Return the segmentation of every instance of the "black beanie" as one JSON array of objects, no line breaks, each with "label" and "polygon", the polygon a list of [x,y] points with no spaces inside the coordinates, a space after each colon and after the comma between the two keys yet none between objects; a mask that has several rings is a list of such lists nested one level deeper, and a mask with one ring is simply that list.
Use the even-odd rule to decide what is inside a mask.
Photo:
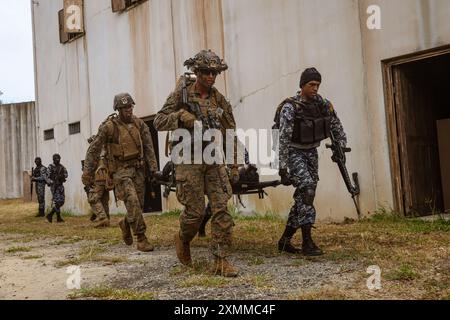
[{"label": "black beanie", "polygon": [[316,81],[321,82],[322,78],[320,73],[318,72],[316,68],[309,68],[305,69],[301,76],[300,81],[300,87],[302,87],[306,84],[311,81]]}]

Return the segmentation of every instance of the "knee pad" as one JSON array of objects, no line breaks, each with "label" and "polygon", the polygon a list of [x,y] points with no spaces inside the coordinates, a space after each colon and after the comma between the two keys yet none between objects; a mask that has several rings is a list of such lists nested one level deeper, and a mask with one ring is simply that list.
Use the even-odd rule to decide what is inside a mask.
[{"label": "knee pad", "polygon": [[305,204],[309,205],[313,205],[313,204],[315,197],[315,190],[313,189],[307,189],[302,193],[302,197]]}]

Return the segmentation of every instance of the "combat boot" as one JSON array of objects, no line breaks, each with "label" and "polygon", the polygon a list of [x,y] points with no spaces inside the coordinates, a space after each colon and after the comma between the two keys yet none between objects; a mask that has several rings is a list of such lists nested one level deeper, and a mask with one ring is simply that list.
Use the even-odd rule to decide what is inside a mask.
[{"label": "combat boot", "polygon": [[312,224],[308,224],[301,227],[302,229],[302,236],[303,240],[302,247],[302,253],[307,256],[318,256],[323,254],[323,251],[319,248],[316,245],[313,241],[311,235]]},{"label": "combat boot", "polygon": [[187,242],[183,242],[180,236],[180,232],[177,232],[174,237],[176,253],[179,260],[182,264],[188,266],[192,266],[192,261],[190,251],[190,244]]},{"label": "combat boot", "polygon": [[215,257],[215,260],[212,267],[211,272],[215,275],[219,275],[225,277],[237,277],[238,275],[238,270],[230,263],[224,258]]},{"label": "combat boot", "polygon": [[46,218],[49,223],[53,223],[52,222],[53,215],[55,212],[53,208],[50,212],[50,213],[47,214]]},{"label": "combat boot", "polygon": [[295,254],[300,254],[301,250],[295,247],[291,244],[291,240],[294,235],[296,231],[296,229],[289,226],[286,226],[285,230],[278,243],[278,248],[279,252],[285,252]]},{"label": "combat boot", "polygon": [[106,228],[110,226],[110,221],[106,218],[102,218],[95,222],[94,227],[95,228]]},{"label": "combat boot", "polygon": [[61,214],[60,212],[57,212],[57,223],[63,223],[66,222],[62,219]]},{"label": "combat boot", "polygon": [[119,226],[122,232],[122,236],[123,240],[126,245],[131,246],[133,243],[133,238],[131,232],[130,226],[126,220],[126,217],[119,222]]},{"label": "combat boot", "polygon": [[143,234],[137,236],[137,250],[144,252],[154,251],[154,246],[149,243],[147,237]]},{"label": "combat boot", "polygon": [[45,213],[43,208],[39,208],[39,212],[38,213],[35,217],[45,217]]},{"label": "combat boot", "polygon": [[204,216],[201,224],[199,228],[198,235],[200,238],[206,237],[206,230],[205,232],[206,225],[211,218],[212,216],[211,205],[208,203],[207,207],[206,207]]}]

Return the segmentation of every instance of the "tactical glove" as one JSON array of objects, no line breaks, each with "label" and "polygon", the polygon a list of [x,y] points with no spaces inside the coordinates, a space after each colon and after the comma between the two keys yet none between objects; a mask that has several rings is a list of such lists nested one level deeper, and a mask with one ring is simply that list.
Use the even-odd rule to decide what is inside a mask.
[{"label": "tactical glove", "polygon": [[281,183],[286,186],[290,186],[292,183],[289,177],[289,175],[287,169],[280,169],[279,172],[279,174],[281,178]]},{"label": "tactical glove", "polygon": [[196,118],[194,115],[187,111],[182,109],[182,110],[179,111],[179,118],[184,124],[185,128],[190,129],[194,127],[194,124],[196,120]]},{"label": "tactical glove", "polygon": [[230,180],[232,184],[235,184],[239,182],[240,178],[239,172],[239,168],[237,167],[232,167],[230,173]]},{"label": "tactical glove", "polygon": [[91,186],[93,184],[93,180],[92,176],[84,172],[82,175],[82,182],[84,186]]}]

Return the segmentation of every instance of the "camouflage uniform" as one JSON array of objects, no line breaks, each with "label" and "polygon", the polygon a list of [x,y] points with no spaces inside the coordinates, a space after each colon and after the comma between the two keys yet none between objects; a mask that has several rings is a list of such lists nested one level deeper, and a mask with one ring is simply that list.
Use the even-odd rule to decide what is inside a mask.
[{"label": "camouflage uniform", "polygon": [[35,183],[35,187],[38,201],[39,205],[39,212],[42,214],[45,210],[45,186],[48,181],[47,174],[47,169],[45,166],[41,165],[40,167],[36,167],[33,171],[33,176]]},{"label": "camouflage uniform", "polygon": [[[127,225],[123,228],[131,228],[138,241],[138,250],[140,241],[147,241],[145,234],[146,230],[146,225],[143,216],[143,212],[145,185],[146,171],[148,176],[157,171],[157,163],[149,128],[142,120],[132,115],[131,123],[124,123],[118,115],[114,114],[109,117],[100,127],[97,135],[87,150],[84,166],[83,176],[91,177],[93,181],[102,149],[106,148],[107,152],[108,166],[109,173],[112,177],[115,188],[115,193],[118,199],[124,202],[127,212],[126,219],[122,221]],[[129,94],[118,94],[114,100],[114,109],[117,110],[127,105],[134,104],[133,100]],[[136,149],[138,153],[127,156],[126,147],[131,152]],[[132,245],[132,238],[126,241],[124,236],[124,240],[128,245]],[[95,187],[94,187],[94,199],[100,195],[95,192]]]},{"label": "camouflage uniform", "polygon": [[51,191],[52,195],[52,199],[53,205],[52,212],[56,212],[59,217],[60,213],[60,208],[64,205],[65,201],[65,191],[63,183],[65,182],[68,177],[68,173],[65,167],[61,164],[57,165],[51,163],[48,167],[48,177]]},{"label": "camouflage uniform", "polygon": [[[232,218],[227,209],[227,204],[232,195],[232,191],[226,166],[222,164],[180,164],[175,166],[175,173],[177,188],[177,197],[180,203],[185,207],[180,217],[180,237],[183,243],[189,243],[196,235],[202,222],[205,212],[205,194],[208,197],[212,213],[212,235],[210,250],[215,257],[224,258],[229,255],[232,241],[232,230],[234,223]],[[189,102],[198,104],[203,115],[212,114],[217,114],[217,110],[222,110],[219,120],[222,132],[228,129],[235,129],[236,126],[231,105],[215,87],[211,87],[209,95],[206,99],[202,99],[194,84],[190,84],[187,88]],[[171,131],[184,127],[180,119],[180,110],[187,110],[182,101],[182,92],[178,87],[168,98],[162,109],[158,113],[154,122],[155,128],[159,131]],[[226,70],[226,66],[212,51],[202,51],[193,59],[186,60],[185,65],[195,72],[199,66],[193,66],[200,60],[204,68],[220,72]]]},{"label": "camouflage uniform", "polygon": [[[109,202],[110,198],[109,191],[111,190],[108,185],[110,182],[105,179],[104,175],[97,174],[93,185],[88,187],[87,192],[88,204],[89,202],[92,212],[91,221],[98,220],[96,221],[100,224],[96,227],[108,226],[110,224],[105,225],[100,222],[103,221],[110,220],[109,207]],[[99,163],[95,171],[98,172],[102,169],[107,170],[105,163],[106,159],[106,150],[104,147],[101,152]],[[94,136],[87,140],[90,143],[95,140],[95,136]]]},{"label": "camouflage uniform", "polygon": [[[288,168],[289,172],[289,176],[295,188],[294,198],[295,202],[289,214],[288,225],[296,229],[304,225],[315,223],[316,211],[311,201],[304,201],[309,196],[305,194],[306,190],[316,190],[319,179],[318,170],[318,154],[317,150],[318,144],[311,145],[305,147],[296,145],[291,142],[294,126],[294,120],[299,107],[294,105],[294,103],[286,102],[281,110],[280,117],[280,136],[279,147],[280,169]],[[302,99],[299,94],[292,98],[301,103],[304,108],[313,107],[314,104],[323,110],[325,114],[331,117],[331,130],[337,139],[345,146],[347,141],[342,125],[333,108],[332,104],[327,100],[317,95],[315,101],[307,101]]]},{"label": "camouflage uniform", "polygon": [[98,220],[110,219],[109,208],[109,201],[110,199],[109,192],[104,185],[93,184],[95,185],[89,189],[88,196],[88,201],[91,207],[92,212]]}]

